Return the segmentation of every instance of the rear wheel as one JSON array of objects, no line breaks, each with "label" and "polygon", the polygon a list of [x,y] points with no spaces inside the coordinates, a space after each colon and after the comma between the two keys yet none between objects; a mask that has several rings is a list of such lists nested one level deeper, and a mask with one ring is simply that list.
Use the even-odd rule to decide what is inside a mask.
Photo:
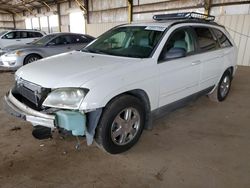
[{"label": "rear wheel", "polygon": [[29,55],[25,58],[24,63],[24,65],[31,63],[40,59],[42,58],[40,56],[35,54],[30,54],[32,55]]},{"label": "rear wheel", "polygon": [[216,89],[209,95],[210,99],[214,101],[218,101],[220,102],[225,100],[229,93],[231,86],[232,79],[232,75],[230,71],[226,71],[223,75]]},{"label": "rear wheel", "polygon": [[128,95],[124,95],[117,98],[110,103],[106,106],[97,128],[96,138],[95,139],[98,145],[108,152],[112,154],[122,153],[122,152],[126,151],[131,148],[135,144],[136,144],[140,137],[143,130],[144,125],[145,121],[145,111],[141,102],[138,98]]},{"label": "rear wheel", "polygon": [[222,78],[219,85],[218,92],[218,100],[221,101],[225,100],[228,95],[229,91],[230,91],[231,83],[231,75],[228,73],[226,73]]}]

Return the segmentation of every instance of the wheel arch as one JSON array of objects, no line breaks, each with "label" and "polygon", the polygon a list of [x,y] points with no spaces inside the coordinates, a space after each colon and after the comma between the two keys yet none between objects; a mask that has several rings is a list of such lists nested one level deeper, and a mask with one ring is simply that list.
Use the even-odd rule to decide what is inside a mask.
[{"label": "wheel arch", "polygon": [[43,56],[41,54],[34,52],[32,53],[30,53],[26,55],[23,61],[23,65],[24,64],[26,60],[29,56],[34,55],[39,56],[42,60]]},{"label": "wheel arch", "polygon": [[141,89],[133,89],[119,94],[110,99],[107,103],[104,108],[109,104],[113,102],[115,100],[119,98],[120,96],[125,95],[130,95],[135,97],[141,100],[146,113],[145,116],[145,129],[152,129],[152,125],[151,110],[151,105],[149,97],[146,91],[145,91]]},{"label": "wheel arch", "polygon": [[217,82],[214,87],[208,94],[212,94],[216,89],[221,79],[226,72],[229,72],[231,75],[233,79],[234,71],[235,71],[233,66],[230,66],[226,69],[224,70],[226,71],[222,72],[221,76],[220,76],[218,81]]}]

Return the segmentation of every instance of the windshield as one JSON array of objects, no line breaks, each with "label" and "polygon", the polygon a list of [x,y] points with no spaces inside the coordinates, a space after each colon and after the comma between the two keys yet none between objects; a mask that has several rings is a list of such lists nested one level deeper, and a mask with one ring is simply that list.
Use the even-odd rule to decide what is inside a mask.
[{"label": "windshield", "polygon": [[38,40],[33,41],[31,44],[40,45],[45,45],[52,39],[57,35],[54,34],[49,34],[51,35],[47,35]]},{"label": "windshield", "polygon": [[111,55],[128,57],[141,58],[146,58],[150,57],[150,56],[157,44],[163,34],[165,27],[145,26],[128,26],[126,27],[119,27],[109,31],[104,34],[84,49],[81,51],[85,51],[94,53],[107,54]]},{"label": "windshield", "polygon": [[1,31],[0,33],[0,37],[1,36],[8,32],[9,31]]}]

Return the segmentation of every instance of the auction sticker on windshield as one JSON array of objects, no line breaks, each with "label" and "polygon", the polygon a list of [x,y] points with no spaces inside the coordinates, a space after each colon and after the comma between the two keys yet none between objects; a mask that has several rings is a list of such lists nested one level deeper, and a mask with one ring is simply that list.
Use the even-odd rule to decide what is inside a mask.
[{"label": "auction sticker on windshield", "polygon": [[148,26],[144,29],[147,30],[161,31],[164,31],[166,28],[167,27],[157,26]]}]

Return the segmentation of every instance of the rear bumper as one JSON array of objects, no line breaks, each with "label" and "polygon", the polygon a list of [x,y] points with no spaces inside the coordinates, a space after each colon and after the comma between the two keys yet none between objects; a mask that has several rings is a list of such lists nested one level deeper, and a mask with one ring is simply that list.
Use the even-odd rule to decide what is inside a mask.
[{"label": "rear bumper", "polygon": [[47,127],[52,129],[56,128],[55,121],[55,115],[51,115],[36,111],[30,108],[24,104],[20,102],[13,96],[11,91],[4,96],[5,107],[5,111],[14,116],[22,119],[32,123],[34,125],[39,125]]}]

